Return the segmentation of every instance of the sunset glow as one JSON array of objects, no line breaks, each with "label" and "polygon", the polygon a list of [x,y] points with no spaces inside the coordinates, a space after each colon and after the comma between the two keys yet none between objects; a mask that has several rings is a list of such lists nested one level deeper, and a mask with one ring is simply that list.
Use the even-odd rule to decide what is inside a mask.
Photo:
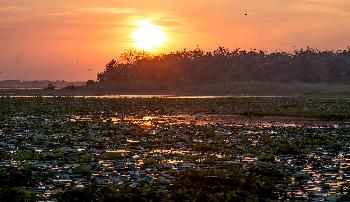
[{"label": "sunset glow", "polygon": [[249,1],[237,0],[203,1],[198,0],[188,1],[135,0],[121,1],[109,0],[99,1],[95,0],[83,1],[54,0],[50,1],[38,0],[33,1],[15,0],[1,0],[0,11],[0,80],[47,80],[54,79],[74,81],[78,80],[83,81],[96,78],[97,73],[103,71],[106,63],[112,58],[117,58],[126,50],[135,49],[142,51],[149,51],[153,54],[173,52],[185,49],[190,50],[198,47],[206,51],[213,50],[220,46],[232,49],[238,48],[247,50],[254,49],[270,51],[278,50],[289,51],[310,47],[322,50],[331,50],[346,49],[349,45],[350,25],[350,1],[342,0],[286,0],[282,2],[278,0],[253,0]]},{"label": "sunset glow", "polygon": [[160,26],[155,25],[149,20],[142,20],[144,21],[139,21],[135,23],[137,27],[137,29],[133,32],[131,36],[135,43],[136,48],[147,51],[152,51],[157,48],[161,47],[167,40],[167,37],[165,33]]}]

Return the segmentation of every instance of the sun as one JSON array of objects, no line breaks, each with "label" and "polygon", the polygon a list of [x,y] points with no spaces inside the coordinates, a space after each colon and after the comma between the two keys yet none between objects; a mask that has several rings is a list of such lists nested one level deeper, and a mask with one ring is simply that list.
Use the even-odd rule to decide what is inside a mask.
[{"label": "sun", "polygon": [[152,21],[148,20],[141,20],[143,21],[139,21],[135,22],[135,23],[137,27],[133,32],[131,35],[131,37],[134,41],[135,46],[139,49],[145,51],[152,51],[164,45],[164,44],[167,40],[167,36],[160,26],[153,24]]}]

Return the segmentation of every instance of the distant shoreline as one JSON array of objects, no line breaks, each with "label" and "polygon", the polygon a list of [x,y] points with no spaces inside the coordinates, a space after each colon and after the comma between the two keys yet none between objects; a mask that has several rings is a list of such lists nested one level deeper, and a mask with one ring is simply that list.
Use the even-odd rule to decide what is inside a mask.
[{"label": "distant shoreline", "polygon": [[329,84],[323,83],[319,84],[307,83],[287,83],[265,82],[254,82],[234,82],[217,85],[211,85],[189,86],[182,88],[177,88],[151,89],[145,88],[141,89],[137,88],[132,88],[126,89],[124,88],[110,89],[102,85],[97,84],[90,86],[69,86],[61,88],[50,89],[40,88],[0,88],[0,96],[92,96],[97,97],[101,96],[106,97],[170,97],[175,97],[179,98],[184,97],[200,97],[205,98],[216,97],[301,97],[350,98],[350,84]]}]

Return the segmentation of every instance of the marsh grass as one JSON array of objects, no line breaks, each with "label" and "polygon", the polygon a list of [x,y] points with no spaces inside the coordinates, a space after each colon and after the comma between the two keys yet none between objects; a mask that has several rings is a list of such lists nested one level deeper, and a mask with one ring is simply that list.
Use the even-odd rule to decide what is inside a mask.
[{"label": "marsh grass", "polygon": [[72,114],[76,115],[83,114],[98,114],[102,111],[106,115],[114,115],[115,113],[124,114],[162,115],[173,114],[202,114],[225,115],[239,115],[252,117],[267,116],[302,117],[330,120],[339,120],[350,119],[350,99],[344,98],[333,99],[329,98],[282,97],[248,97],[214,98],[201,99],[191,98],[120,98],[116,99],[102,98],[84,98],[62,97],[44,97],[18,98],[2,97],[0,100],[0,116],[3,121],[8,116],[12,116],[19,113],[22,115],[67,115]]},{"label": "marsh grass", "polygon": [[185,96],[189,96],[193,95],[197,96],[204,95],[231,96],[281,96],[304,97],[350,97],[350,85],[348,84],[307,83],[295,82],[290,83],[268,82],[255,81],[245,82],[238,81],[230,82],[226,82],[222,81],[221,83],[200,85],[188,85],[182,88],[167,87],[159,88],[154,88],[146,85],[125,89],[98,85],[92,86],[75,87],[74,89],[69,88],[65,88],[52,91],[46,91],[38,89],[0,89],[0,96],[64,96],[87,95],[97,96],[110,95],[164,95]]}]

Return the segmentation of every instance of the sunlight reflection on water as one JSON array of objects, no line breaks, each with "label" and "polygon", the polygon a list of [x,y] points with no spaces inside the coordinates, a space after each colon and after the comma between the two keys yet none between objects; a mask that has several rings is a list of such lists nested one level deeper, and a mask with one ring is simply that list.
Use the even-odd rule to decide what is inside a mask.
[{"label": "sunlight reflection on water", "polygon": [[[329,127],[338,128],[339,124],[335,122],[323,121],[315,119],[298,118],[288,117],[271,116],[261,117],[249,117],[237,115],[202,115],[178,114],[176,115],[163,115],[131,116],[120,116],[104,117],[102,121],[105,122],[109,121],[115,124],[121,123],[138,125],[150,129],[155,129],[160,127],[169,126],[196,126],[219,125],[244,126],[252,126],[265,128],[276,127],[293,127],[316,128],[320,128]],[[89,115],[85,116],[70,115],[67,118],[68,121],[73,122],[91,122],[92,120]]]}]

